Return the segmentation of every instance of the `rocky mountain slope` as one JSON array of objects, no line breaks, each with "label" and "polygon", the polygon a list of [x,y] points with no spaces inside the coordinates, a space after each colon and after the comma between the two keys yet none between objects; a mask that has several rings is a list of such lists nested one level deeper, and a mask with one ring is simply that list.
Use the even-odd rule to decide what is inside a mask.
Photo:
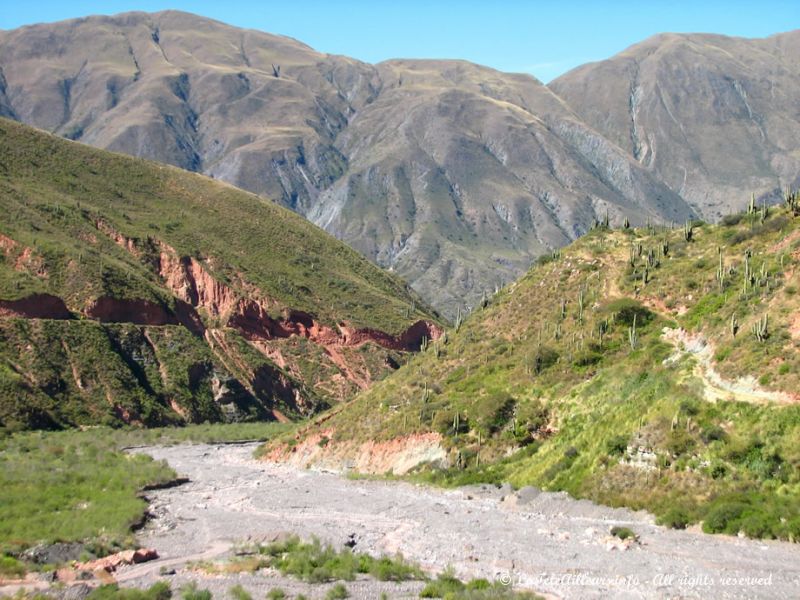
[{"label": "rocky mountain slope", "polygon": [[708,220],[715,220],[743,205],[742,190],[751,190],[759,196],[778,199],[785,186],[797,185],[800,174],[800,109],[796,100],[800,91],[800,30],[761,39],[749,39],[699,34],[663,34],[648,39],[605,61],[584,65],[560,77],[549,85],[587,124],[627,152]]},{"label": "rocky mountain slope", "polygon": [[677,528],[702,520],[705,531],[745,532],[748,536],[800,539],[800,395],[800,196],[793,194],[784,208],[755,207],[747,213],[727,216],[718,227],[697,223],[673,230],[655,226],[632,229],[597,228],[557,254],[544,257],[521,280],[504,289],[405,366],[346,405],[334,409],[264,450],[269,458],[298,464],[374,473],[419,473],[419,477],[446,483],[503,482],[562,490],[607,504],[646,508]]},{"label": "rocky mountain slope", "polygon": [[437,318],[402,281],[372,265],[368,260],[297,215],[255,195],[186,171],[83,146],[5,119],[0,119],[0,310],[0,426],[11,428],[126,422],[148,425],[212,420],[287,419],[307,415],[371,385],[405,360],[404,354],[438,335]]},{"label": "rocky mountain slope", "polygon": [[568,243],[608,213],[612,222],[682,221],[696,210],[621,147],[588,125],[548,88],[530,76],[506,74],[461,61],[391,61],[374,66],[343,57],[321,54],[292,39],[241,29],[192,15],[170,11],[89,18],[0,32],[0,113],[75,140],[199,171],[277,201],[301,213],[384,267],[392,268],[448,316],[476,303],[483,293],[522,274],[536,256]]}]

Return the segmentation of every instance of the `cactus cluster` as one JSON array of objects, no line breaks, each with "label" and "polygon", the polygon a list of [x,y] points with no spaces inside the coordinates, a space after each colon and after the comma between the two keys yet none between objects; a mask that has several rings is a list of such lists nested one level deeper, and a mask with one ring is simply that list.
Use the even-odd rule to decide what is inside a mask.
[{"label": "cactus cluster", "polygon": [[787,187],[784,194],[784,199],[785,205],[791,212],[793,216],[800,216],[800,194],[797,190],[793,191]]},{"label": "cactus cluster", "polygon": [[686,221],[684,225],[684,238],[686,242],[691,242],[693,238],[693,226],[690,221]]},{"label": "cactus cluster", "polygon": [[769,337],[768,324],[768,316],[766,313],[762,318],[758,319],[752,326],[752,332],[755,337],[759,342],[763,342]]}]

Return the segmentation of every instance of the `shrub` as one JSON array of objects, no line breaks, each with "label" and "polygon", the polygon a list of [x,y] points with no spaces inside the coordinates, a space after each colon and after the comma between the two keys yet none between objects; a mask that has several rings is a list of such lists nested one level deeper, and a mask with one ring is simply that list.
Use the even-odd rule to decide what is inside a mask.
[{"label": "shrub", "polygon": [[691,521],[691,517],[689,516],[688,512],[681,508],[677,507],[673,507],[657,519],[658,524],[675,529],[685,529]]},{"label": "shrub", "polygon": [[[252,595],[244,588],[240,585],[235,585],[229,589],[229,595],[235,600],[252,600]],[[267,596],[270,600],[280,600],[286,596],[273,596],[272,593],[276,590],[272,590]]]},{"label": "shrub", "polygon": [[2,556],[0,559],[0,576],[11,578],[20,578],[24,576],[26,572],[26,569],[23,563],[11,556]]},{"label": "shrub", "polygon": [[613,437],[606,442],[606,452],[611,456],[621,455],[626,451],[628,444],[628,436],[618,435]]},{"label": "shrub", "polygon": [[273,588],[268,592],[266,596],[267,600],[284,600],[287,596],[283,589],[279,588]]},{"label": "shrub", "polygon": [[325,597],[328,600],[343,600],[349,597],[349,593],[345,585],[341,583],[337,583],[330,589],[328,591]]},{"label": "shrub", "polygon": [[95,589],[87,596],[87,600],[168,600],[173,596],[169,585],[165,582],[157,582],[146,590],[141,590],[134,588],[119,588],[117,584],[103,585]]},{"label": "shrub", "polygon": [[650,321],[653,317],[653,313],[639,302],[629,298],[621,298],[608,304],[605,310],[610,313],[616,315],[616,321],[621,324],[628,326],[632,326],[635,315],[637,326],[643,325]]},{"label": "shrub", "polygon": [[703,531],[707,533],[722,533],[737,534],[740,528],[740,520],[743,514],[748,508],[747,504],[737,501],[731,501],[720,503],[710,509],[705,518],[702,527]]},{"label": "shrub", "polygon": [[629,528],[620,526],[615,526],[610,529],[610,534],[622,540],[631,539],[636,540],[637,536],[634,531]]},{"label": "shrub", "polygon": [[181,588],[181,596],[183,600],[212,600],[212,595],[210,591],[206,589],[199,590],[196,582],[189,582]]}]

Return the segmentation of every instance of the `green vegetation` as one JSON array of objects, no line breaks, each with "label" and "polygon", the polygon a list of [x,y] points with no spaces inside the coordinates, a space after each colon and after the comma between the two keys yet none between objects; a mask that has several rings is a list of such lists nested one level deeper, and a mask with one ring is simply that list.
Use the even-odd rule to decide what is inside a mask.
[{"label": "green vegetation", "polygon": [[169,585],[165,582],[157,582],[145,590],[141,590],[133,588],[121,588],[114,584],[101,586],[95,589],[87,596],[87,600],[170,600],[172,597],[172,592]]},{"label": "green vegetation", "polygon": [[326,600],[343,600],[349,597],[349,593],[345,585],[341,583],[337,583],[329,589],[325,596]]},{"label": "green vegetation", "polygon": [[284,430],[285,426],[273,423],[226,424],[203,425],[180,428],[144,430],[96,428],[84,431],[44,432],[20,433],[0,438],[0,503],[3,507],[3,518],[0,522],[0,570],[7,575],[20,573],[29,567],[15,558],[21,551],[38,543],[69,541],[84,542],[88,555],[99,556],[134,545],[131,528],[142,520],[147,504],[137,493],[145,486],[169,482],[176,475],[164,462],[156,462],[146,455],[121,452],[122,448],[136,445],[177,443],[186,441],[213,442],[252,439],[266,440]]},{"label": "green vegetation", "polygon": [[448,569],[426,585],[420,593],[420,598],[440,598],[456,600],[535,600],[541,597],[531,593],[516,591],[509,585],[498,582],[492,583],[485,579],[474,579],[465,583],[456,578],[452,571]]},{"label": "green vegetation", "polygon": [[290,575],[311,583],[320,583],[340,580],[353,581],[358,573],[368,574],[379,581],[400,581],[425,578],[422,572],[416,565],[408,563],[400,556],[375,558],[367,554],[352,552],[348,549],[338,550],[329,545],[323,545],[316,539],[306,543],[295,535],[285,540],[240,550],[243,554],[222,565],[204,564],[205,570],[231,572],[253,571],[266,567],[273,567],[285,575]]},{"label": "green vegetation", "polygon": [[610,529],[610,534],[622,540],[631,539],[635,540],[638,536],[630,528],[618,526],[615,526]]},{"label": "green vegetation", "polygon": [[[421,465],[411,478],[447,485],[508,482],[558,490],[613,506],[652,510],[661,523],[680,528],[702,521],[707,531],[743,532],[749,536],[799,540],[800,488],[800,336],[796,320],[800,251],[797,217],[790,208],[770,208],[713,227],[698,221],[676,230],[653,226],[616,232],[600,226],[560,253],[534,266],[524,278],[488,299],[486,307],[471,314],[435,353],[431,347],[335,413],[312,420],[291,434],[312,435],[324,427],[333,446],[345,440],[386,440],[418,433],[437,432],[449,454],[449,469]],[[684,346],[700,335],[712,346],[710,368]],[[764,387],[756,396],[736,379],[750,375]],[[714,383],[720,377],[731,381],[726,388]]]},{"label": "green vegetation", "polygon": [[[259,197],[202,176],[72,143],[9,120],[0,119],[0,282],[0,302],[25,301],[34,294],[49,294],[66,307],[48,309],[41,299],[27,300],[29,310],[43,312],[44,319],[0,318],[0,428],[11,430],[125,423],[151,426],[210,421],[249,421],[275,419],[273,408],[289,418],[299,418],[355,393],[357,386],[346,378],[320,347],[290,339],[270,340],[271,352],[266,352],[226,319],[238,299],[258,300],[267,306],[270,318],[282,318],[290,311],[303,311],[329,327],[343,322],[397,334],[419,319],[437,320],[406,284],[297,215]],[[367,352],[349,348],[342,354],[369,379],[378,379],[390,371],[384,360],[397,354],[368,345]],[[217,309],[205,306],[178,266],[192,260],[207,274],[216,293]],[[90,320],[85,315],[99,298],[111,298],[109,310]],[[224,406],[218,401],[220,389],[228,390]]]}]

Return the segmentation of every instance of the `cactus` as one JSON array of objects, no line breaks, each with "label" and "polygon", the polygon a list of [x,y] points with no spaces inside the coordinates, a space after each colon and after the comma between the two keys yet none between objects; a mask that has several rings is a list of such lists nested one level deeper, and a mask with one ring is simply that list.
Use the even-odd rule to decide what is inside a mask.
[{"label": "cactus", "polygon": [[784,195],[784,199],[786,208],[790,210],[793,216],[800,216],[800,194],[796,191],[791,191],[791,189],[787,187]]},{"label": "cactus", "polygon": [[735,313],[733,313],[731,317],[730,324],[730,330],[733,338],[734,336],[734,339],[739,330],[739,326],[737,318]]},{"label": "cactus", "polygon": [[429,391],[427,380],[424,384],[424,388],[422,396],[422,404],[426,404],[428,401],[430,397],[430,389]]},{"label": "cactus", "polygon": [[583,289],[580,289],[578,297],[578,323],[582,325],[583,323],[584,301],[584,293]]},{"label": "cactus", "polygon": [[281,66],[279,65],[272,64],[272,69],[274,78],[279,78],[280,76]]},{"label": "cactus", "polygon": [[634,245],[631,245],[630,249],[629,262],[629,263],[631,267],[635,267],[636,265],[636,254]]},{"label": "cactus", "polygon": [[661,245],[661,247],[662,253],[664,257],[667,257],[669,253],[669,242],[666,240],[664,240]]},{"label": "cactus", "polygon": [[764,316],[753,324],[752,330],[753,334],[759,342],[763,342],[769,337],[768,324],[768,316],[766,313]]},{"label": "cactus", "polygon": [[649,268],[646,264],[643,272],[642,279],[643,285],[647,285],[649,282]]},{"label": "cactus", "polygon": [[628,230],[630,227],[630,222],[628,218],[629,217],[625,217],[623,224],[623,229]]},{"label": "cactus", "polygon": [[722,248],[718,246],[718,267],[716,276],[719,286],[721,292],[724,288],[725,279],[726,275],[724,267]]},{"label": "cactus", "polygon": [[428,339],[425,335],[421,340],[420,345],[420,352],[424,352],[427,350],[428,344]]},{"label": "cactus", "polygon": [[756,213],[756,207],[755,194],[752,194],[751,197],[750,202],[748,206],[747,214],[752,215]]},{"label": "cactus", "polygon": [[463,319],[460,307],[460,305],[457,309],[457,313],[454,325],[455,332],[458,333],[462,324],[463,320]]},{"label": "cactus", "polygon": [[484,290],[480,304],[481,308],[484,309],[488,306],[489,301],[485,291]]},{"label": "cactus", "polygon": [[691,242],[693,238],[693,226],[690,221],[687,220],[684,226],[684,238],[686,242]]},{"label": "cactus", "polygon": [[629,343],[632,350],[635,350],[638,344],[638,335],[636,329],[637,314],[634,314],[632,326],[628,328],[628,333]]},{"label": "cactus", "polygon": [[567,319],[566,318],[566,314],[567,312],[566,307],[567,303],[565,298],[562,298],[561,301],[560,308],[560,312],[561,320]]}]

